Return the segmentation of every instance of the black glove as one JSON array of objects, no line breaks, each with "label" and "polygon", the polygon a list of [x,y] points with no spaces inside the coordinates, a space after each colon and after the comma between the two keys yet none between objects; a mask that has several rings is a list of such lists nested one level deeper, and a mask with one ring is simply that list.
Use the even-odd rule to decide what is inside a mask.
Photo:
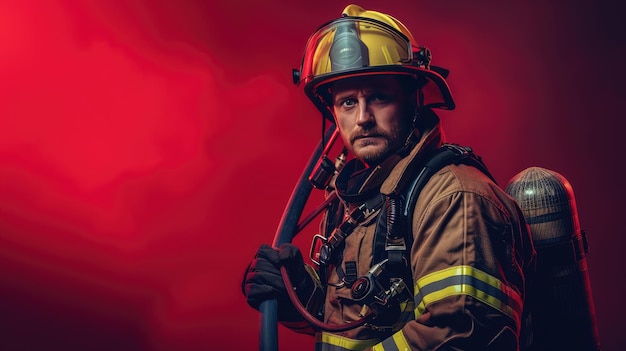
[{"label": "black glove", "polygon": [[289,298],[280,271],[281,265],[286,268],[290,281],[295,288],[297,296],[306,303],[314,288],[313,280],[306,270],[299,247],[286,243],[276,249],[266,244],[260,246],[254,258],[246,270],[242,283],[242,291],[246,298],[249,305],[258,310],[261,302],[275,298],[278,302],[278,321],[295,321],[301,319]]}]

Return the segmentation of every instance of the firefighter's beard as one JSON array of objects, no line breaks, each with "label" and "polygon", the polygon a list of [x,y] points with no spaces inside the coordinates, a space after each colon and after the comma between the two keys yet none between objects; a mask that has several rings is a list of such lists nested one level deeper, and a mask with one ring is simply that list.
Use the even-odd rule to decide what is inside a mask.
[{"label": "firefighter's beard", "polygon": [[390,131],[385,131],[377,129],[373,129],[365,130],[361,129],[352,134],[349,139],[350,151],[360,160],[370,166],[374,166],[379,164],[392,154],[403,146],[408,136],[412,131],[410,128],[406,133],[404,128],[395,128]]}]

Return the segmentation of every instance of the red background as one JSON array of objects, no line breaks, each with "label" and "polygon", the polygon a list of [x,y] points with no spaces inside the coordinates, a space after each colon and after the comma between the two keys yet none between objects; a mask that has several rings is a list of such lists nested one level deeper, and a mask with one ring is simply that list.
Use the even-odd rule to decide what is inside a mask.
[{"label": "red background", "polygon": [[[285,0],[269,2],[205,1],[30,1],[6,0],[0,3],[0,350],[255,350],[258,342],[258,314],[246,305],[239,286],[243,270],[261,242],[271,242],[287,199],[321,133],[319,115],[300,90],[291,84],[291,68],[299,66],[305,41],[315,28],[338,15],[346,4],[328,0],[299,3]],[[449,81],[458,105],[457,111],[440,113],[450,141],[474,146],[503,186],[515,174],[529,166],[548,167],[566,176],[574,187],[582,226],[588,233],[591,249],[588,259],[603,349],[618,351],[624,328],[623,292],[624,212],[622,106],[624,99],[624,21],[610,2],[575,1],[521,2],[451,0],[447,1],[399,1],[385,5],[369,0],[359,4],[395,15],[411,28],[415,37],[432,49],[435,63],[452,70]],[[312,349],[313,341],[280,328],[280,350]],[[313,228],[296,241],[307,243]]]}]

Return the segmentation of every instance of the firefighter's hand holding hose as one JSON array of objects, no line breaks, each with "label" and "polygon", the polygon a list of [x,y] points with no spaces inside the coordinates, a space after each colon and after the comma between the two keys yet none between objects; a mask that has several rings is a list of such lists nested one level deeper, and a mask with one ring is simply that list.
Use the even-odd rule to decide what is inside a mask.
[{"label": "firefighter's hand holding hose", "polygon": [[266,300],[274,299],[278,300],[278,321],[293,322],[302,320],[301,316],[291,302],[281,275],[280,266],[285,267],[298,298],[306,305],[315,289],[314,279],[308,271],[303,261],[302,255],[298,247],[288,243],[284,243],[278,248],[274,248],[266,244],[260,246],[254,258],[246,270],[242,283],[242,291],[246,298],[249,305],[258,310],[261,303]]}]

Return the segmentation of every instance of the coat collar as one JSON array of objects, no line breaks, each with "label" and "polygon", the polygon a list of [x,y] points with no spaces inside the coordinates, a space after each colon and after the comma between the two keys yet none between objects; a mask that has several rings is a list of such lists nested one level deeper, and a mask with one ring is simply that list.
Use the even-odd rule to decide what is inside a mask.
[{"label": "coat collar", "polygon": [[335,182],[337,194],[340,199],[349,203],[357,203],[366,201],[378,192],[387,195],[395,193],[414,178],[414,170],[425,161],[426,156],[436,149],[442,144],[444,136],[438,119],[430,129],[424,131],[412,148],[406,150],[395,153],[380,164],[369,168],[359,160],[354,159],[347,163],[338,176]]}]

